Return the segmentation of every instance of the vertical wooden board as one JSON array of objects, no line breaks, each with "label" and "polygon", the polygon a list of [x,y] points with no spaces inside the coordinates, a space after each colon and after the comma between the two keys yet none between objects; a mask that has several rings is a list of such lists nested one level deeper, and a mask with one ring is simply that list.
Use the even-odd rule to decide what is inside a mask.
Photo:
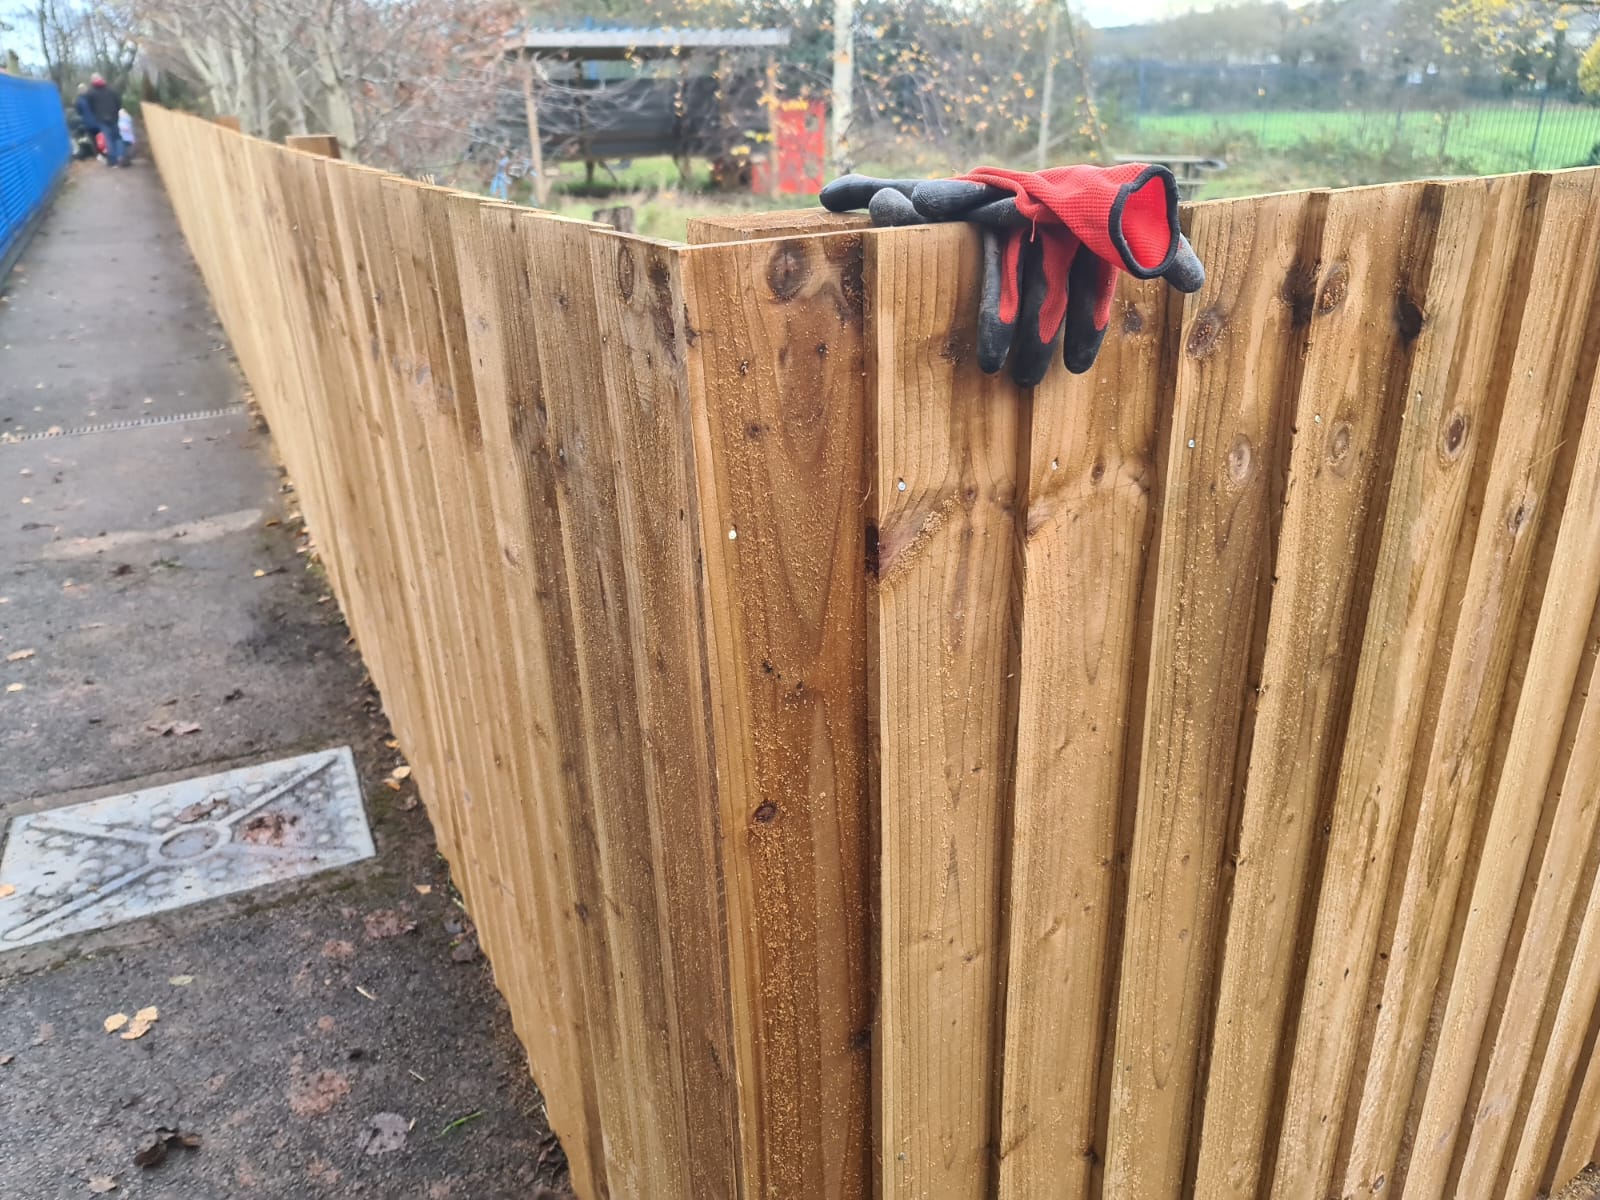
[{"label": "vertical wooden board", "polygon": [[[634,710],[645,753],[641,774],[656,853],[656,877],[665,949],[663,985],[667,999],[674,1096],[695,1098],[684,1115],[688,1196],[732,1197],[740,1193],[740,1118],[734,1058],[724,881],[720,852],[719,787],[712,755],[707,636],[692,427],[685,365],[687,352],[681,254],[672,246],[601,232],[587,234],[604,365],[605,396],[614,453],[625,466],[617,474],[616,495],[626,601],[633,616],[631,650],[638,667]],[[666,1194],[651,1180],[648,1195]]]},{"label": "vertical wooden board", "polygon": [[1587,1030],[1571,1035],[1580,1047],[1571,1065],[1571,1074],[1560,1080],[1558,1085],[1567,1093],[1563,1106],[1562,1123],[1554,1132],[1552,1169],[1545,1171],[1553,1194],[1596,1160],[1600,1129],[1600,1056],[1595,1024],[1600,1015],[1600,1007],[1586,1015],[1581,1011],[1582,993],[1591,988],[1600,989],[1600,886],[1591,890],[1572,971],[1576,983],[1564,992],[1562,1010],[1567,1022],[1586,1022]]},{"label": "vertical wooden board", "polygon": [[[1321,249],[1323,270],[1295,415],[1284,512],[1243,808],[1232,901],[1219,987],[1196,1188],[1204,1196],[1255,1197],[1277,1097],[1262,1081],[1276,1078],[1292,991],[1297,987],[1307,883],[1321,872],[1312,852],[1334,790],[1394,454],[1411,394],[1409,365],[1427,314],[1454,329],[1465,301],[1464,288],[1430,294],[1436,238],[1451,245],[1474,232],[1480,206],[1447,206],[1443,187],[1412,185],[1334,193],[1329,199]],[[1431,455],[1433,427],[1412,415],[1408,452]]]},{"label": "vertical wooden board", "polygon": [[1000,1086],[996,1024],[1002,1019],[1004,843],[1009,832],[1015,725],[1020,446],[1026,430],[1024,400],[1007,380],[984,377],[976,368],[974,327],[979,281],[978,236],[966,226],[939,226],[876,233],[867,243],[869,377],[874,394],[877,459],[871,485],[877,528],[877,644],[875,712],[880,742],[880,990],[876,1056],[882,1193],[886,1197],[973,1197],[986,1195],[993,1185],[993,1127]]},{"label": "vertical wooden board", "polygon": [[[1413,776],[1424,769],[1450,658],[1449,629],[1461,602],[1484,483],[1490,467],[1501,400],[1519,323],[1543,188],[1530,193],[1527,176],[1454,185],[1447,192],[1447,212],[1468,202],[1476,188],[1487,193],[1476,237],[1462,230],[1458,243],[1474,248],[1460,257],[1436,257],[1439,289],[1464,288],[1468,298],[1458,335],[1448,333],[1448,307],[1428,311],[1410,387],[1412,403],[1397,460],[1338,783],[1279,1147],[1278,1186],[1287,1189],[1324,1189],[1337,1168],[1340,1141],[1354,1133],[1342,1116],[1362,1091],[1353,1074],[1365,1051],[1363,1013],[1370,1024],[1369,979],[1381,986],[1392,903],[1388,885],[1395,847],[1409,841]],[[1385,1069],[1374,1056],[1368,1071]]]},{"label": "vertical wooden board", "polygon": [[[499,883],[489,902],[498,908],[510,939],[495,966],[521,1025],[527,1000],[542,1029],[551,1027],[545,989],[553,973],[534,967],[550,958],[554,920],[543,901],[544,872],[532,871],[522,802],[531,790],[524,769],[527,717],[513,664],[513,626],[505,605],[503,562],[495,533],[488,475],[488,457],[500,458],[502,448],[485,446],[462,291],[463,276],[473,288],[488,266],[478,257],[459,258],[448,215],[457,197],[444,189],[420,189],[413,237],[425,248],[441,346],[434,359],[441,385],[429,425],[430,441],[452,452],[435,458],[447,540],[456,561],[461,618],[469,629],[475,711],[497,712],[499,720],[480,722],[487,792],[476,797]],[[550,1062],[543,1043],[535,1045],[535,1062]]]},{"label": "vertical wooden board", "polygon": [[1548,846],[1557,878],[1550,887],[1537,890],[1507,1002],[1508,1038],[1493,1049],[1483,1094],[1474,1113],[1463,1112],[1524,879],[1535,828],[1545,796],[1600,586],[1600,406],[1596,406],[1585,423],[1564,513],[1546,518],[1561,525],[1506,762],[1489,816],[1482,862],[1449,993],[1443,1025],[1407,1175],[1408,1190],[1422,1196],[1442,1194],[1454,1142],[1465,1119],[1473,1131],[1458,1195],[1485,1196],[1492,1185],[1550,982],[1549,978],[1600,796],[1561,791]]},{"label": "vertical wooden board", "polygon": [[515,211],[464,197],[451,198],[449,215],[458,259],[465,343],[481,427],[497,579],[494,639],[511,674],[507,693],[516,706],[518,738],[508,752],[524,793],[515,813],[518,855],[530,877],[541,975],[527,982],[539,1018],[529,1049],[553,1128],[561,1135],[577,1193],[600,1194],[604,1148],[579,956],[570,831],[584,801],[575,763],[581,757],[583,733],[573,692],[576,676],[551,458],[536,430],[542,388],[532,324],[539,318]]},{"label": "vertical wooden board", "polygon": [[[1571,231],[1586,223],[1577,214],[1592,210],[1599,172],[1549,177],[1535,247],[1531,254],[1522,333],[1515,347],[1467,579],[1441,697],[1440,715],[1422,772],[1421,799],[1414,799],[1415,831],[1407,856],[1397,915],[1345,1179],[1346,1190],[1370,1188],[1376,1179],[1393,1180],[1420,1048],[1454,917],[1454,910],[1517,631],[1530,560],[1545,513],[1538,501],[1545,495],[1566,416],[1576,354],[1583,339],[1600,241],[1588,228],[1576,246]],[[1338,1097],[1317,1080],[1320,1072],[1352,1069],[1318,1052],[1297,1059],[1298,1085],[1291,1084],[1290,1106],[1310,1129]],[[1313,951],[1313,970],[1326,980],[1343,978],[1336,956],[1348,953],[1341,935],[1328,939],[1329,956]],[[1285,1185],[1284,1162],[1304,1171],[1312,1156],[1288,1152],[1280,1156],[1279,1184]],[[1536,198],[1547,182],[1535,176],[1529,188]]]},{"label": "vertical wooden board", "polygon": [[[1497,1080],[1514,1068],[1518,1090],[1532,1086],[1522,1127],[1513,1136],[1508,1113],[1494,1111],[1480,1101],[1461,1177],[1470,1186],[1490,1154],[1510,1153],[1501,1167],[1504,1195],[1533,1194],[1548,1177],[1549,1161],[1569,1096],[1578,1090],[1580,1061],[1600,990],[1600,891],[1592,879],[1580,880],[1571,856],[1579,847],[1592,853],[1596,816],[1600,809],[1600,689],[1590,688],[1562,784],[1555,823],[1539,873],[1534,912],[1526,924],[1504,1020],[1491,1058],[1483,1095],[1492,1099],[1504,1085]],[[1587,904],[1567,971],[1540,980],[1535,959],[1550,950],[1552,923],[1573,916],[1582,882],[1589,883]],[[1550,1033],[1535,1074],[1524,1016],[1533,1006],[1521,997],[1534,983],[1541,984],[1534,1000],[1540,1011],[1555,1007]],[[1593,402],[1588,426],[1596,423]],[[1580,498],[1576,477],[1571,495]]]},{"label": "vertical wooden board", "polygon": [[1176,1197],[1182,1190],[1201,1046],[1209,1013],[1227,840],[1235,807],[1236,755],[1246,704],[1260,585],[1272,567],[1272,496],[1303,355],[1325,196],[1310,192],[1196,208],[1190,236],[1208,266],[1206,287],[1186,303],[1162,501],[1152,641],[1113,1064],[1105,1188],[1107,1196]]},{"label": "vertical wooden board", "polygon": [[[418,777],[419,789],[426,800],[447,792],[455,755],[441,717],[445,710],[435,667],[431,612],[423,603],[424,575],[417,568],[412,540],[416,529],[405,508],[412,489],[400,456],[398,427],[391,414],[389,358],[384,351],[385,325],[393,320],[383,313],[384,291],[368,253],[368,225],[376,219],[373,244],[387,260],[386,239],[381,237],[381,198],[377,173],[345,167],[326,173],[339,276],[343,284],[354,376],[359,382],[361,401],[347,414],[358,425],[355,436],[367,490],[378,518],[373,530],[385,548],[384,590],[404,619],[403,627],[388,629],[384,639],[400,659],[408,705],[389,705],[397,733]],[[434,823],[448,858],[457,855],[453,829]]]},{"label": "vertical wooden board", "polygon": [[[608,421],[601,330],[590,264],[591,232],[575,222],[533,218],[517,225],[537,319],[533,324],[541,393],[523,434],[531,450],[547,454],[560,531],[561,573],[572,622],[573,656],[581,701],[579,755],[586,805],[572,825],[576,901],[598,1102],[605,1128],[607,1189],[616,1197],[640,1196],[652,1181],[667,1195],[686,1194],[687,1168],[681,1112],[671,1107],[674,1085],[666,956],[655,848],[642,774],[645,751],[639,729],[632,607],[626,592],[617,490],[620,458]],[[655,1127],[668,1119],[680,1122],[672,1129]]]},{"label": "vertical wooden board", "polygon": [[848,235],[720,246],[686,255],[684,281],[689,399],[694,418],[704,584],[710,635],[712,710],[722,815],[736,1049],[741,1087],[747,1196],[866,1197],[870,1192],[871,961],[868,828],[866,491],[868,484],[861,235]]},{"label": "vertical wooden board", "polygon": [[[521,909],[522,880],[507,844],[511,823],[494,798],[516,794],[499,744],[508,710],[498,672],[503,655],[491,644],[485,625],[488,610],[479,555],[481,544],[470,461],[472,442],[481,440],[470,376],[455,369],[452,337],[459,337],[460,314],[447,242],[438,226],[444,193],[409,183],[387,180],[383,187],[386,212],[395,247],[399,292],[404,308],[410,406],[400,405],[402,421],[415,422],[411,461],[418,477],[423,537],[432,550],[437,578],[438,626],[446,631],[443,645],[454,706],[452,719],[463,751],[461,787],[451,796],[462,830],[463,890],[488,959],[501,962],[513,992],[517,970],[526,969],[519,926],[527,920]],[[503,718],[491,724],[478,718],[489,711]]]},{"label": "vertical wooden board", "polygon": [[1147,583],[1158,478],[1158,430],[1170,408],[1172,323],[1181,306],[1164,281],[1122,280],[1106,341],[1091,372],[1077,377],[1056,369],[1035,392],[1028,452],[1015,799],[1012,829],[998,1192],[1006,1200],[1045,1195],[1073,1198],[1094,1196],[1104,1148],[1100,1127],[1103,1046],[1111,1032],[1109,1012],[1123,890],[1124,797],[1137,777],[1142,708],[1135,709],[1141,598]]}]

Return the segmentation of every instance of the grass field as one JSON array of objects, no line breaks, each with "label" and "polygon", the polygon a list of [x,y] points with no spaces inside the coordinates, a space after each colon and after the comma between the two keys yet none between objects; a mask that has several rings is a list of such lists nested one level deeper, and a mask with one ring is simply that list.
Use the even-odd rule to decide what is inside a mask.
[{"label": "grass field", "polygon": [[1265,152],[1292,152],[1302,147],[1316,152],[1338,147],[1369,156],[1389,155],[1460,172],[1488,173],[1568,167],[1585,161],[1600,138],[1600,107],[1551,102],[1546,105],[1542,120],[1537,104],[1472,107],[1453,111],[1369,112],[1340,111],[1304,112],[1277,110],[1230,113],[1192,113],[1141,117],[1135,132],[1141,152],[1190,150],[1228,151],[1244,141]]},{"label": "grass field", "polygon": [[[1538,105],[1483,106],[1448,112],[1266,111],[1145,116],[1135,125],[1114,130],[1115,147],[1133,154],[1208,153],[1227,160],[1227,169],[1208,176],[1199,198],[1207,199],[1310,187],[1339,187],[1429,176],[1561,168],[1583,163],[1600,140],[1600,107],[1550,102],[1540,120]],[[683,240],[689,219],[732,212],[815,205],[812,196],[778,197],[711,190],[709,164],[696,159],[686,186],[673,159],[663,156],[610,164],[596,170],[593,189],[587,188],[582,164],[559,164],[549,208],[562,215],[590,219],[597,207],[633,206],[638,234],[668,240]],[[932,177],[958,173],[963,167],[931,145],[902,162],[862,162],[859,171],[880,176]],[[529,204],[532,188],[522,179],[513,186],[512,200]]]}]

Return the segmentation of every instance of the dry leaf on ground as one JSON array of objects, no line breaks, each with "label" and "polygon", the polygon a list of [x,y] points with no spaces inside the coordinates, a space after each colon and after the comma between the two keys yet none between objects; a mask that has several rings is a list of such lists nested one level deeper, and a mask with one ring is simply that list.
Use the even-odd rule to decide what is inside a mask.
[{"label": "dry leaf on ground", "polygon": [[390,778],[399,781],[403,781],[411,776],[412,768],[408,765],[403,764],[394,768],[390,774]]},{"label": "dry leaf on ground", "polygon": [[152,1026],[151,1022],[135,1019],[120,1035],[122,1040],[136,1040],[146,1035]]},{"label": "dry leaf on ground", "polygon": [[385,746],[390,749],[399,749],[400,744],[398,740],[392,738],[390,739],[386,739]]},{"label": "dry leaf on ground", "polygon": [[358,1139],[358,1148],[367,1155],[376,1156],[400,1150],[404,1146],[410,1125],[405,1117],[394,1113],[379,1113],[369,1118]]},{"label": "dry leaf on ground", "polygon": [[194,980],[193,975],[176,975],[169,978],[169,985],[183,987],[192,984]]},{"label": "dry leaf on ground", "polygon": [[170,1146],[175,1145],[188,1149],[198,1149],[201,1144],[200,1134],[184,1133],[175,1128],[159,1127],[153,1132],[144,1136],[134,1157],[134,1164],[144,1168],[157,1167],[166,1160]]},{"label": "dry leaf on ground", "polygon": [[432,891],[432,886],[425,884],[415,884],[414,889],[419,895],[429,895]]},{"label": "dry leaf on ground", "polygon": [[397,792],[401,791],[401,785],[399,781],[392,779],[385,779],[384,784],[391,790]]},{"label": "dry leaf on ground", "polygon": [[191,722],[184,722],[175,724],[172,732],[181,736],[200,732],[202,727],[199,723]]},{"label": "dry leaf on ground", "polygon": [[0,899],[8,898],[14,895],[17,890],[14,884],[7,883],[5,884],[0,884]]},{"label": "dry leaf on ground", "polygon": [[6,656],[6,662],[17,662],[32,658],[37,652],[33,649],[23,649],[11,653]]},{"label": "dry leaf on ground", "polygon": [[134,1021],[138,1022],[155,1023],[159,1018],[159,1012],[157,1006],[148,1006],[139,1010],[135,1015]]},{"label": "dry leaf on ground", "polygon": [[382,909],[367,914],[364,919],[365,932],[369,940],[380,940],[413,932],[416,928],[416,923],[407,919],[398,911],[390,909]]},{"label": "dry leaf on ground", "polygon": [[87,1181],[87,1190],[94,1194],[105,1194],[117,1189],[118,1184],[114,1177],[105,1176],[92,1176]]},{"label": "dry leaf on ground", "polygon": [[107,1017],[103,1023],[104,1031],[109,1034],[113,1033],[126,1026],[130,1022],[126,1013],[118,1012]]},{"label": "dry leaf on ground", "polygon": [[15,682],[7,685],[6,689],[7,693],[16,693],[25,690],[25,685],[19,682]]}]

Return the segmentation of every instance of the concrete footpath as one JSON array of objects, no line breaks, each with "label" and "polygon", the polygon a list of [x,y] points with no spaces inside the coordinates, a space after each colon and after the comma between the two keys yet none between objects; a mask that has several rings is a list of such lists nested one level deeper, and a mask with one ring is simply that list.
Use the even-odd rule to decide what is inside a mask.
[{"label": "concrete footpath", "polygon": [[[384,780],[400,761],[361,663],[310,555],[265,428],[258,423],[150,162],[122,171],[81,163],[0,294],[0,825],[97,798],[339,746],[351,747],[378,855],[363,862],[118,925],[0,951],[0,1198],[34,1200],[102,1194],[177,1198],[373,1196],[412,1200],[496,1200],[565,1188],[561,1152],[544,1125],[542,1104],[408,780],[395,790]],[[154,1006],[160,1015],[140,1037],[105,1032],[106,1018]],[[158,1130],[200,1135],[194,1149]]]}]

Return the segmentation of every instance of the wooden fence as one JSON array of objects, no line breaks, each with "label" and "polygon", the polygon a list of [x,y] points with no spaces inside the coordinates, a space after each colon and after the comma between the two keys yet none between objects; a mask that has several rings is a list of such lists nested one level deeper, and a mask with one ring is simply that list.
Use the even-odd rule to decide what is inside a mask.
[{"label": "wooden fence", "polygon": [[1589,692],[1600,638],[1600,170],[1281,195],[1196,205],[1184,217],[1210,277],[1193,298],[1125,281],[1100,363],[1024,394],[974,365],[975,234],[961,226],[874,231],[817,212],[698,223],[689,246],[666,245],[398,179],[148,108],[152,145],[192,249],[301,495],[324,562],[418,777],[585,1197],[811,1198],[1530,1196],[1579,1172],[1600,1138],[1600,690]]}]

